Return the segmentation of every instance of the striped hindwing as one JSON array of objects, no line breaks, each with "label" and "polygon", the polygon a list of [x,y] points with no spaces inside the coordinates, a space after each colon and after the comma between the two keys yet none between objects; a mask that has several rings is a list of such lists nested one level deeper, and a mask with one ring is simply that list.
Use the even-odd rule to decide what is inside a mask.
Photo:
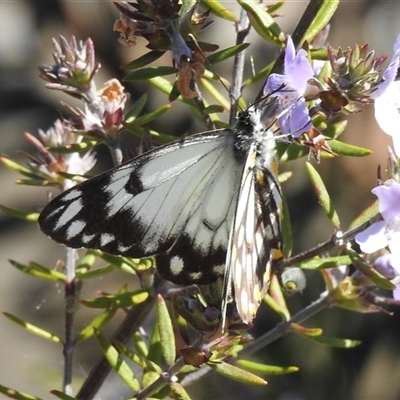
[{"label": "striped hindwing", "polygon": [[282,257],[281,250],[281,228],[280,223],[282,198],[278,181],[276,161],[271,158],[271,165],[260,167],[258,163],[256,150],[253,145],[249,152],[243,172],[240,191],[227,256],[227,273],[225,279],[225,287],[230,280],[233,284],[234,296],[238,312],[242,320],[247,323],[252,323],[260,303],[268,290],[271,272],[271,265],[273,261]]},{"label": "striped hindwing", "polygon": [[166,279],[179,284],[210,283],[223,273],[230,230],[236,205],[243,163],[236,158],[234,152],[234,136],[231,130],[189,136],[185,141],[177,142],[158,148],[72,188],[58,196],[45,207],[39,218],[41,229],[53,239],[70,247],[77,248],[81,247],[98,249],[113,254],[139,258],[156,255],[158,272]]}]

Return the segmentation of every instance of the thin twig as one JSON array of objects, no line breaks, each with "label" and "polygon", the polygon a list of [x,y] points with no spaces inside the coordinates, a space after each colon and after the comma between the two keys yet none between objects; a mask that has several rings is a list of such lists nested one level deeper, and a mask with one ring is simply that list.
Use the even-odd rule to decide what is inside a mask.
[{"label": "thin twig", "polygon": [[[247,344],[239,353],[239,358],[244,358],[256,352],[290,332],[292,323],[302,323],[323,310],[331,306],[332,300],[329,295],[322,295],[319,299],[314,302],[296,314],[288,321],[283,321],[277,325],[271,330],[261,336],[251,343]],[[181,382],[182,386],[187,387],[209,373],[213,373],[216,371],[205,365],[204,367],[186,376]],[[238,358],[232,358],[229,362],[234,362]]]},{"label": "thin twig", "polygon": [[337,247],[342,243],[345,244],[349,241],[353,239],[355,235],[361,232],[367,228],[375,222],[377,222],[380,217],[380,214],[376,214],[366,222],[340,235],[336,233],[333,234],[330,239],[310,249],[300,253],[292,257],[282,260],[276,267],[281,270],[288,266],[294,265],[303,261],[307,260],[325,253]]},{"label": "thin twig", "polygon": [[[230,112],[229,123],[232,127],[234,125],[236,118],[238,104],[237,102],[241,95],[242,86],[244,69],[245,57],[245,49],[235,55],[232,73],[232,78],[231,107]],[[236,45],[241,44],[245,42],[248,35],[251,27],[246,11],[242,8],[240,12],[240,16],[239,20],[237,24],[237,32]]]},{"label": "thin twig", "polygon": [[329,307],[332,305],[332,300],[329,294],[325,293],[318,299],[292,317],[290,320],[281,322],[274,328],[243,348],[243,350],[238,354],[242,357],[252,354],[263,348],[272,342],[285,335],[291,331],[291,323],[301,323],[307,320],[316,314]]},{"label": "thin twig", "polygon": [[76,309],[75,305],[77,297],[77,290],[75,276],[75,269],[76,249],[68,248],[67,246],[65,257],[65,269],[67,278],[65,284],[64,298],[65,306],[64,324],[65,328],[63,350],[64,359],[63,390],[65,394],[72,395],[72,387],[71,389],[74,348],[75,347],[74,340],[74,316]]},{"label": "thin twig", "polygon": [[[150,296],[146,301],[137,306],[132,307],[119,327],[111,339],[111,343],[117,342],[125,344],[130,340],[134,332],[136,332],[143,323],[146,317],[147,317],[154,306],[155,302],[155,296]],[[111,370],[111,366],[105,357],[102,357],[100,361],[94,366],[89,375],[76,396],[77,400],[91,400],[95,395],[101,386]]]}]

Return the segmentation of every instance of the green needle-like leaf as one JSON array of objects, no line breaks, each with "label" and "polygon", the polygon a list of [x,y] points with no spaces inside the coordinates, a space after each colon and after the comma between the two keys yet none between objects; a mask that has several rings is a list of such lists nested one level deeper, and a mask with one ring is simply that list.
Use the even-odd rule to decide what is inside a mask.
[{"label": "green needle-like leaf", "polygon": [[32,276],[55,281],[53,280],[64,282],[66,281],[66,275],[58,271],[52,270],[33,262],[30,262],[29,265],[22,264],[18,262],[13,260],[8,260],[12,265],[21,271]]},{"label": "green needle-like leaf", "polygon": [[328,143],[331,148],[332,151],[337,154],[340,155],[356,157],[364,157],[372,154],[372,151],[368,149],[352,145],[336,140],[330,140]]},{"label": "green needle-like leaf", "polygon": [[87,339],[93,336],[94,334],[94,328],[99,329],[105,325],[108,321],[110,321],[115,314],[117,310],[117,308],[111,308],[104,311],[90,322],[87,326],[80,331],[75,340],[78,342],[78,341],[82,341]]},{"label": "green needle-like leaf", "polygon": [[2,393],[9,398],[17,400],[44,400],[44,399],[25,393],[12,389],[2,385],[0,385],[0,393]]},{"label": "green needle-like leaf", "polygon": [[133,372],[129,367],[127,363],[121,358],[118,352],[115,347],[111,345],[107,339],[101,334],[102,333],[95,328],[95,335],[102,350],[104,355],[108,361],[111,366],[120,378],[132,391],[136,392],[140,389],[140,385]]},{"label": "green needle-like leaf", "polygon": [[295,366],[285,366],[287,367],[268,365],[248,360],[241,359],[236,362],[240,366],[255,372],[268,374],[271,375],[279,375],[292,373],[296,372],[300,369]]},{"label": "green needle-like leaf", "polygon": [[284,41],[284,34],[279,26],[274,19],[266,10],[262,3],[257,2],[253,1],[242,0],[238,0],[239,3],[246,11],[251,24],[251,25],[255,30],[261,37],[278,45],[278,46],[282,46]]},{"label": "green needle-like leaf", "polygon": [[58,390],[53,390],[49,392],[62,400],[76,400],[76,398],[68,395],[63,392],[62,392]]},{"label": "green needle-like leaf", "polygon": [[139,68],[141,68],[155,61],[161,57],[166,52],[160,51],[151,51],[123,66],[125,67],[122,68],[129,70],[135,70]]},{"label": "green needle-like leaf", "polygon": [[173,67],[161,66],[159,67],[152,67],[144,68],[130,72],[124,77],[124,81],[147,80],[147,79],[159,77],[174,74],[175,74],[179,71]]},{"label": "green needle-like leaf", "polygon": [[220,62],[232,57],[237,54],[244,50],[251,45],[249,44],[251,43],[244,43],[237,45],[233,46],[212,54],[207,57],[207,61],[211,64]]},{"label": "green needle-like leaf", "polygon": [[334,14],[341,0],[325,0],[319,3],[320,7],[316,15],[307,30],[301,41],[302,44],[305,41],[311,42],[315,37],[315,36],[321,32],[323,28],[327,25]]},{"label": "green needle-like leaf", "polygon": [[316,270],[326,269],[338,267],[344,265],[350,265],[353,261],[347,256],[336,256],[338,257],[316,258],[299,263],[298,266],[303,269]]},{"label": "green needle-like leaf", "polygon": [[133,122],[136,118],[138,118],[147,103],[148,96],[145,92],[138,100],[136,100],[132,106],[126,114],[124,121],[124,123],[128,124]]},{"label": "green needle-like leaf", "polygon": [[237,18],[235,14],[230,11],[229,7],[226,6],[226,3],[222,3],[216,0],[202,0],[201,3],[204,3],[205,8],[209,8],[219,17],[236,23],[237,22]]},{"label": "green needle-like leaf", "polygon": [[191,400],[191,398],[189,395],[180,383],[176,382],[173,382],[169,384],[171,391],[171,395],[174,400]]},{"label": "green needle-like leaf", "polygon": [[357,346],[361,344],[362,342],[358,340],[356,340],[337,338],[331,337],[320,335],[321,336],[317,336],[310,338],[308,338],[320,344],[326,345],[328,346],[340,348],[352,348]]},{"label": "green needle-like leaf", "polygon": [[115,307],[117,308],[128,307],[142,303],[148,298],[149,294],[146,290],[139,289],[139,290],[121,293],[114,295],[109,295],[100,297],[90,300],[82,300],[81,303],[90,308],[104,308]]},{"label": "green needle-like leaf", "polygon": [[39,327],[22,320],[19,318],[9,313],[3,311],[3,315],[12,321],[16,323],[21,326],[29,332],[34,334],[38,336],[51,341],[55,343],[62,343],[62,342],[61,338],[56,335],[49,332]]},{"label": "green needle-like leaf", "polygon": [[312,183],[320,204],[334,227],[338,230],[340,229],[340,223],[338,215],[332,204],[330,197],[322,180],[320,176],[314,167],[308,162],[306,164],[307,171]]},{"label": "green needle-like leaf", "polygon": [[217,372],[227,377],[235,380],[241,382],[254,385],[265,385],[268,383],[264,379],[252,373],[227,363],[223,362],[208,362],[207,365]]},{"label": "green needle-like leaf", "polygon": [[165,361],[167,365],[171,365],[174,363],[176,355],[175,339],[173,329],[172,322],[165,301],[161,295],[158,295],[157,300],[157,323],[159,331],[161,348],[162,353]]},{"label": "green needle-like leaf", "polygon": [[30,222],[37,222],[40,213],[23,211],[8,207],[0,204],[0,209],[4,212],[11,216]]},{"label": "green needle-like leaf", "polygon": [[385,277],[374,269],[371,265],[367,263],[362,259],[358,253],[351,249],[347,249],[347,252],[351,259],[354,265],[361,273],[367,277],[378,286],[390,290],[394,290],[396,286],[392,283]]}]

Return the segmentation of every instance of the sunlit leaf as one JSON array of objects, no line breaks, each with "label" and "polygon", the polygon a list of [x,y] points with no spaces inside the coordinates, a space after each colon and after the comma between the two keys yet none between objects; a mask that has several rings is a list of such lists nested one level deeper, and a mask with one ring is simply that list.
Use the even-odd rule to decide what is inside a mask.
[{"label": "sunlit leaf", "polygon": [[167,365],[171,365],[174,363],[176,355],[175,339],[173,329],[172,322],[165,302],[162,296],[158,295],[157,300],[157,322],[159,331],[161,348],[162,353],[165,361]]},{"label": "sunlit leaf", "polygon": [[5,206],[5,205],[0,204],[0,209],[4,212],[11,216],[30,222],[37,222],[39,215],[39,213],[35,212],[31,212],[19,210]]},{"label": "sunlit leaf", "polygon": [[79,332],[75,340],[78,341],[86,340],[94,335],[94,328],[99,329],[105,325],[108,321],[110,321],[117,311],[117,308],[110,308],[105,310],[91,321],[88,325]]},{"label": "sunlit leaf", "polygon": [[12,321],[16,323],[21,326],[29,332],[35,334],[35,335],[51,341],[55,343],[62,343],[62,342],[61,338],[56,335],[49,332],[39,327],[22,320],[19,318],[9,313],[3,311],[3,315]]},{"label": "sunlit leaf", "polygon": [[296,372],[300,369],[295,366],[285,366],[287,367],[269,365],[256,362],[249,360],[240,359],[235,362],[240,366],[255,372],[268,374],[269,375],[279,375],[292,373]]},{"label": "sunlit leaf", "polygon": [[66,281],[66,275],[63,273],[55,270],[49,269],[34,262],[30,262],[29,265],[22,264],[18,262],[13,260],[8,260],[12,265],[21,271],[32,276],[55,281],[53,280],[64,282]]},{"label": "sunlit leaf", "polygon": [[240,382],[248,384],[257,385],[265,385],[268,383],[262,378],[257,376],[252,373],[227,363],[223,362],[217,362],[219,363],[212,362],[208,362],[207,365],[217,372],[227,377]]},{"label": "sunlit leaf", "polygon": [[322,179],[316,170],[311,164],[307,161],[306,166],[307,171],[313,185],[315,192],[316,193],[320,204],[331,222],[336,229],[340,229],[340,223],[338,215],[334,207],[330,197],[322,180]]},{"label": "sunlit leaf", "polygon": [[133,291],[112,295],[102,296],[94,299],[88,300],[81,300],[81,303],[90,308],[105,308],[114,307],[118,308],[127,307],[140,304],[144,302],[149,296],[149,293],[145,290],[140,289]]},{"label": "sunlit leaf", "polygon": [[100,331],[95,330],[95,335],[98,342],[99,343],[104,355],[113,369],[121,379],[132,391],[136,392],[140,389],[140,385],[133,372],[129,367],[127,363],[122,359],[117,351],[106,338],[102,335]]},{"label": "sunlit leaf", "polygon": [[362,157],[367,156],[372,154],[372,151],[368,149],[352,145],[336,140],[329,140],[329,145],[334,153],[341,155],[356,157]]},{"label": "sunlit leaf", "polygon": [[230,8],[226,6],[226,3],[222,3],[216,0],[202,0],[201,3],[204,3],[205,7],[210,9],[219,17],[236,23],[237,22],[237,18],[235,14],[231,12]]},{"label": "sunlit leaf", "polygon": [[169,384],[169,385],[171,389],[171,397],[175,400],[191,400],[191,398],[189,395],[180,383],[176,382],[173,382]]},{"label": "sunlit leaf", "polygon": [[309,26],[301,41],[302,44],[305,41],[311,42],[322,30],[327,25],[334,14],[341,0],[326,0],[313,3],[318,4],[319,9],[313,20]]},{"label": "sunlit leaf", "polygon": [[303,269],[317,270],[333,268],[338,267],[344,265],[349,265],[353,262],[348,256],[338,256],[334,257],[320,258],[315,258],[301,262],[297,265]]},{"label": "sunlit leaf", "polygon": [[21,392],[2,385],[0,385],[0,393],[2,393],[8,397],[9,398],[17,400],[45,400],[43,399],[23,392]]},{"label": "sunlit leaf", "polygon": [[267,11],[265,7],[262,3],[244,0],[238,0],[239,3],[246,11],[251,24],[251,25],[255,30],[261,37],[278,45],[282,46],[284,39],[284,34],[279,26],[271,15]]},{"label": "sunlit leaf", "polygon": [[369,264],[362,259],[358,253],[351,249],[346,249],[346,250],[352,261],[355,268],[368,278],[378,286],[389,290],[393,290],[397,287],[388,280],[388,279],[378,272]]}]

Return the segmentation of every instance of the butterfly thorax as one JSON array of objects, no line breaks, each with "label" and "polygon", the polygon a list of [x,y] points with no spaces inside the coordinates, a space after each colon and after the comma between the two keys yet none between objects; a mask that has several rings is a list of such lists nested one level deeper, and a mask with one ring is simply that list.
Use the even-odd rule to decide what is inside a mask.
[{"label": "butterfly thorax", "polygon": [[274,156],[275,139],[274,141],[272,130],[267,128],[261,119],[262,114],[262,110],[251,105],[249,108],[241,112],[233,129],[235,137],[235,154],[238,159],[242,159],[248,156],[247,155],[252,147],[257,153],[257,166],[262,169],[264,169],[265,165],[269,165]]}]

